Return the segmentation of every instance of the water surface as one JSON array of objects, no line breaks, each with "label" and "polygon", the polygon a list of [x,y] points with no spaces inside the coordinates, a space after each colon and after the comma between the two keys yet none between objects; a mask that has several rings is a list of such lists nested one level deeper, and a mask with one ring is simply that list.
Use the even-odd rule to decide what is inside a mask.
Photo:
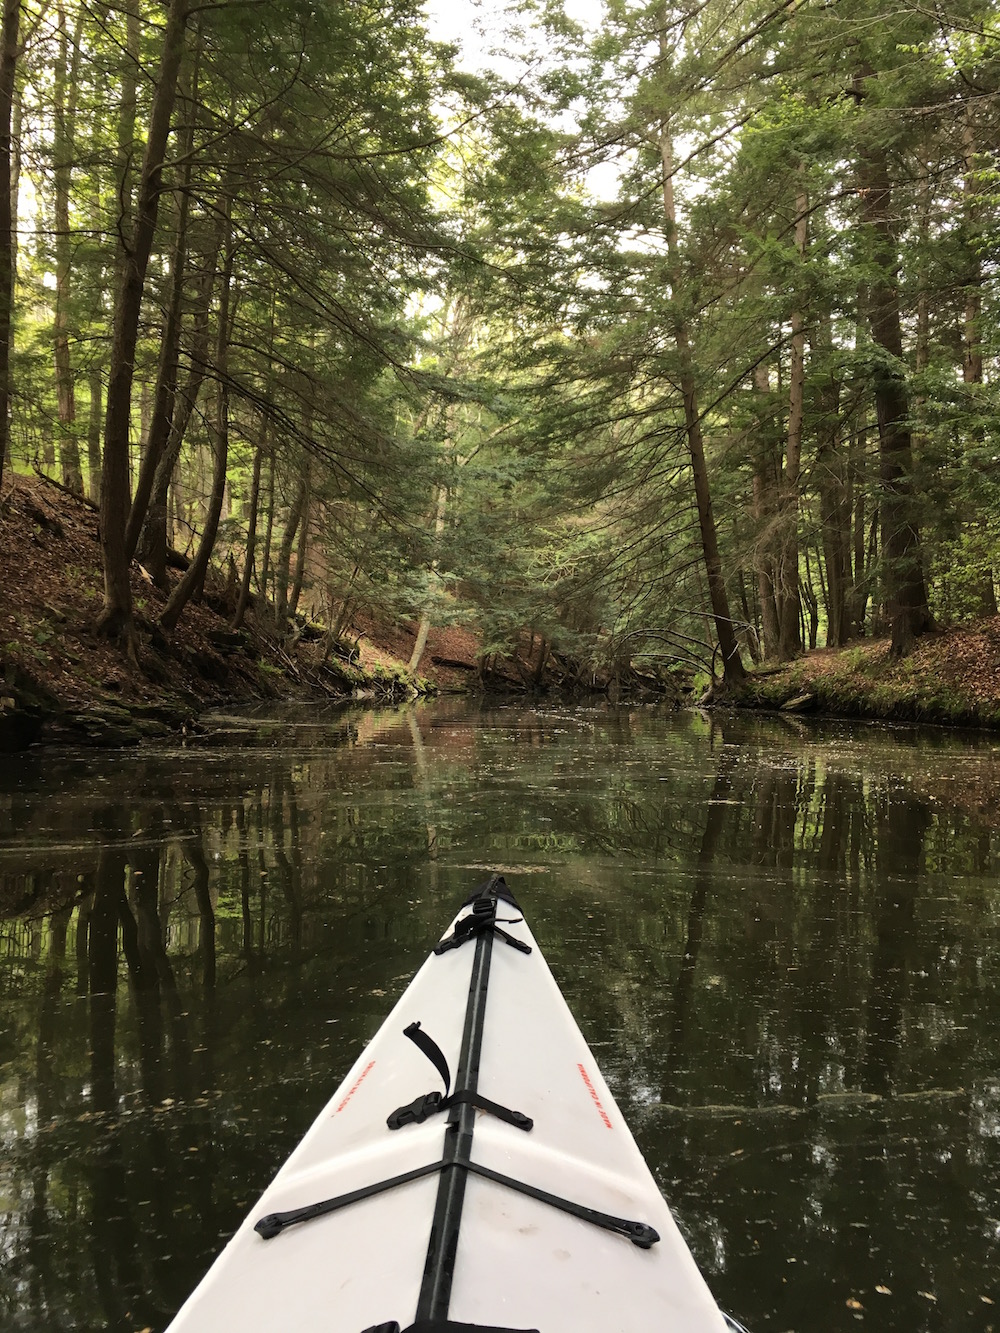
[{"label": "water surface", "polygon": [[994,742],[937,732],[623,709],[497,707],[451,701],[385,712],[302,709],[217,720],[195,744],[118,754],[34,754],[6,759],[0,781],[0,1237],[0,1325],[14,1330],[162,1330],[388,1011],[459,901],[492,868],[504,869],[716,1296],[755,1332],[833,1333],[863,1324],[900,1333],[1000,1329],[1000,907]]}]

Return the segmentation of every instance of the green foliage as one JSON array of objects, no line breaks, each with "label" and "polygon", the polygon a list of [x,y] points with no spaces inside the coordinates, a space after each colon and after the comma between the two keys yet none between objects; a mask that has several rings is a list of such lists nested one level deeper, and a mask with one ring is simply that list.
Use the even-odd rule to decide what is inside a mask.
[{"label": "green foliage", "polygon": [[[555,0],[518,5],[507,55],[524,57],[517,75],[455,70],[453,50],[431,42],[416,0],[329,6],[274,0],[198,10],[191,22],[140,326],[133,409],[133,473],[150,428],[175,275],[182,275],[175,424],[191,399],[169,508],[173,544],[191,550],[203,530],[223,406],[229,434],[227,501],[214,558],[240,575],[250,559],[261,593],[302,585],[299,609],[343,631],[355,614],[476,626],[485,655],[508,652],[528,634],[581,663],[616,667],[648,653],[705,672],[715,649],[689,450],[693,416],[703,436],[725,585],[745,646],[766,641],[767,580],[802,585],[802,610],[829,632],[840,607],[853,633],[885,627],[894,566],[883,552],[886,486],[880,467],[876,390],[889,379],[904,386],[915,460],[903,486],[937,620],[951,622],[988,610],[999,554],[996,418],[998,180],[991,157],[996,125],[996,12],[977,0],[953,0],[940,11],[902,11],[881,0],[779,10],[760,1],[659,11],[613,2],[592,32]],[[22,201],[15,338],[14,454],[63,474],[100,425],[120,234],[127,234],[163,38],[162,9],[145,0],[104,12],[74,3],[25,9],[33,35],[20,65]],[[893,288],[905,342],[898,356],[871,329],[872,293]],[[892,207],[888,233],[872,225],[862,166],[884,159]],[[798,464],[790,444],[793,343],[802,355],[803,401]],[[63,312],[74,404],[54,375],[57,311]],[[69,176],[69,264],[57,219],[57,184]],[[593,167],[617,179],[615,199],[593,196]],[[249,552],[252,478],[258,478],[255,548]],[[217,336],[228,263],[230,327]],[[780,564],[791,533],[795,568]]]}]

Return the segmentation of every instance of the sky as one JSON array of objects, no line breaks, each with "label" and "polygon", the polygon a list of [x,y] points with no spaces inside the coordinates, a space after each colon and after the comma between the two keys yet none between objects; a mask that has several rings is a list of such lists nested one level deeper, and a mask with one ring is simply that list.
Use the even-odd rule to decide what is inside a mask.
[{"label": "sky", "polygon": [[[471,73],[490,67],[509,77],[516,78],[521,68],[514,61],[489,53],[501,38],[506,23],[514,19],[516,6],[506,0],[425,0],[424,7],[428,17],[431,36],[436,40],[457,45],[461,53],[455,64]],[[618,195],[619,173],[616,166],[608,162],[591,169],[586,178],[586,186],[594,198],[612,200]],[[603,14],[603,0],[562,0],[567,15],[586,29],[597,31]]]},{"label": "sky", "polygon": [[[437,40],[454,43],[461,48],[460,66],[472,72],[498,63],[487,54],[503,28],[505,16],[512,15],[515,7],[504,0],[424,0],[432,36]],[[602,12],[602,0],[564,0],[566,12],[573,20],[594,29],[599,25]]]}]

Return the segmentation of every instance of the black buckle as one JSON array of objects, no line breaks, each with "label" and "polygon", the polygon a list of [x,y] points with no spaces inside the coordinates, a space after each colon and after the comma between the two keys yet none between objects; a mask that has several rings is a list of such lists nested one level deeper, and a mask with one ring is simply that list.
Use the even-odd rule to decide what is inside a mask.
[{"label": "black buckle", "polygon": [[395,1130],[411,1124],[420,1124],[442,1109],[443,1094],[438,1091],[434,1091],[416,1098],[413,1102],[394,1111],[387,1119],[387,1125],[390,1130]]},{"label": "black buckle", "polygon": [[533,1119],[518,1111],[509,1111],[510,1123],[516,1127],[530,1133],[533,1127]]}]

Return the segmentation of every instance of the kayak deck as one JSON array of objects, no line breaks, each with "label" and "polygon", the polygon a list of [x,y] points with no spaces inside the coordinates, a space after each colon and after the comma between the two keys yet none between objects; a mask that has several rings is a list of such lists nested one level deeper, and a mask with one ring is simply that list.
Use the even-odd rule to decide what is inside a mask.
[{"label": "kayak deck", "polygon": [[[727,1327],[527,926],[501,879],[494,878],[452,925],[451,945],[429,957],[368,1047],[174,1321],[171,1333],[194,1333],[222,1327],[332,1330],[336,1333],[390,1333],[418,1322],[429,1331],[464,1324],[492,1330],[593,1333],[721,1333]],[[422,1099],[452,1073],[462,1095],[440,1112]],[[390,1130],[386,1118],[406,1119],[430,1109],[427,1119]]]}]

